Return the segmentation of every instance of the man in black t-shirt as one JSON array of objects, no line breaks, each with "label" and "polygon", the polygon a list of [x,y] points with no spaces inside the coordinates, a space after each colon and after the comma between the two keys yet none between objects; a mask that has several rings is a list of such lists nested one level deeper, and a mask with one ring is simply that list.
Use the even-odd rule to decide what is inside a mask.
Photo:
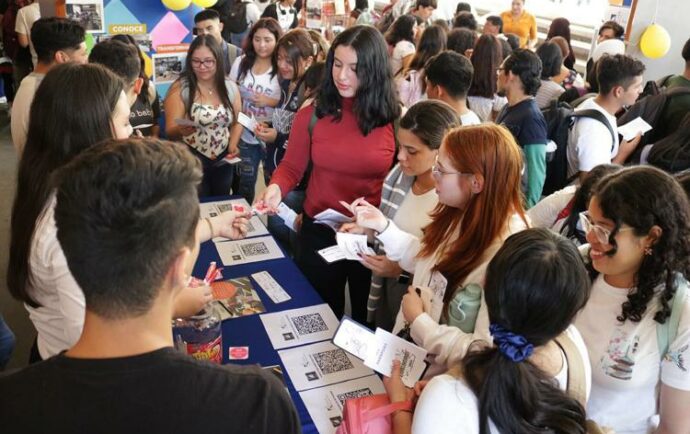
[{"label": "man in black t-shirt", "polygon": [[517,49],[503,63],[498,71],[498,90],[507,96],[508,102],[498,116],[495,122],[509,129],[523,152],[525,163],[525,172],[523,176],[523,191],[525,195],[527,208],[535,205],[540,199],[546,175],[546,145],[548,141],[546,122],[534,98],[540,85],[541,69],[541,61],[534,53],[526,49]]},{"label": "man in black t-shirt", "polygon": [[83,332],[78,342],[67,352],[0,379],[0,432],[5,433],[190,433],[300,433],[298,416],[283,386],[276,378],[256,367],[221,366],[196,360],[174,350],[170,322],[174,298],[186,285],[198,251],[197,230],[199,211],[196,186],[202,177],[200,165],[184,146],[174,143],[145,139],[139,140],[111,141],[86,150],[59,172],[55,213],[57,235],[72,275],[84,292],[86,308]]}]

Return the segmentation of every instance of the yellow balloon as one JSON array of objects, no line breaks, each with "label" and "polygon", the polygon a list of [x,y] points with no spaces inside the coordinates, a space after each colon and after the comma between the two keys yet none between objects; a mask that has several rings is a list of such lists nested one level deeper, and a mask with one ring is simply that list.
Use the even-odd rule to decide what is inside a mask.
[{"label": "yellow balloon", "polygon": [[216,4],[218,0],[192,0],[193,3],[198,6],[204,8],[208,8]]},{"label": "yellow balloon", "polygon": [[174,11],[179,11],[185,9],[190,6],[191,2],[191,0],[161,0],[163,5],[167,8]]},{"label": "yellow balloon", "polygon": [[640,51],[647,57],[653,59],[661,58],[667,54],[670,49],[671,43],[671,38],[666,29],[657,24],[652,24],[646,28],[641,37],[640,42]]}]

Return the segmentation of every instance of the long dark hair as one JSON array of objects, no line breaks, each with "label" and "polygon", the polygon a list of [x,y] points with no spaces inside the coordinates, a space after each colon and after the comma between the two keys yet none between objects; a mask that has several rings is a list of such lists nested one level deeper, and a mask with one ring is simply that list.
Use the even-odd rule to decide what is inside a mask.
[{"label": "long dark hair", "polygon": [[407,69],[410,70],[421,70],[430,58],[446,49],[447,34],[443,28],[437,25],[432,25],[424,30],[415,53]]},{"label": "long dark hair", "polygon": [[674,178],[659,169],[649,166],[638,166],[622,170],[606,177],[598,183],[593,194],[597,199],[604,216],[616,223],[608,241],[614,248],[606,254],[612,257],[617,251],[615,236],[623,225],[631,226],[636,236],[646,236],[654,225],[659,226],[662,230],[661,236],[651,247],[652,251],[650,255],[645,254],[641,264],[635,275],[635,291],[629,294],[617,319],[622,322],[628,320],[639,323],[650,301],[655,295],[655,288],[663,283],[664,289],[660,296],[661,306],[653,318],[662,325],[670,315],[669,301],[676,292],[675,278],[677,273],[681,274],[686,280],[690,280],[690,206],[685,192]]},{"label": "long dark hair", "polygon": [[575,61],[575,56],[571,44],[571,39],[570,22],[565,18],[555,18],[552,22],[549,28],[546,39],[547,41],[556,36],[562,37],[566,40],[569,50],[569,54],[564,58],[563,63],[568,69],[574,69]]},{"label": "long dark hair", "polygon": [[189,91],[189,97],[184,101],[185,109],[185,115],[190,116],[195,97],[198,91],[198,82],[192,66],[192,58],[195,51],[203,46],[207,47],[211,52],[216,62],[216,71],[214,77],[214,83],[215,89],[219,96],[222,104],[232,115],[232,120],[236,119],[233,103],[230,99],[226,85],[223,64],[223,56],[221,46],[213,36],[208,34],[198,36],[191,42],[185,62],[185,68],[177,82],[187,84]]},{"label": "long dark hair", "polygon": [[401,110],[390,67],[386,44],[380,32],[372,26],[359,25],[348,28],[338,35],[334,41],[329,51],[326,63],[326,70],[316,104],[317,117],[332,116],[339,121],[342,116],[342,99],[334,82],[332,73],[334,61],[334,53],[338,46],[345,46],[350,47],[357,53],[357,63],[356,72],[359,84],[355,94],[353,110],[362,134],[366,136],[374,129],[389,124],[399,117]]},{"label": "long dark hair", "polygon": [[123,91],[123,83],[116,75],[103,66],[94,64],[82,65],[69,63],[53,67],[38,87],[31,107],[27,141],[19,165],[17,180],[17,189],[11,214],[11,233],[7,285],[13,297],[33,307],[40,307],[27,289],[32,277],[29,260],[33,235],[38,220],[42,213],[54,187],[52,177],[54,172],[84,150],[105,139],[112,138],[112,114]]},{"label": "long dark hair", "polygon": [[[260,18],[252,27],[245,41],[242,60],[240,62],[238,76],[238,80],[242,80],[251,69],[256,61],[257,55],[253,45],[253,40],[257,31],[261,29],[266,29],[273,35],[276,41],[276,50],[277,48],[277,44],[282,35],[282,29],[279,24],[278,21],[273,18]],[[272,79],[278,72],[277,61],[275,54],[271,58],[272,70],[270,74]]]},{"label": "long dark hair", "polygon": [[482,35],[477,41],[470,59],[474,68],[474,74],[472,82],[468,92],[468,96],[475,96],[487,98],[493,98],[497,91],[497,81],[496,72],[500,66],[503,60],[502,45],[498,39],[492,35]]},{"label": "long dark hair", "polygon": [[[580,309],[584,307],[590,293],[590,283],[584,263],[575,246],[568,240],[546,229],[526,229],[509,237],[488,265],[484,291],[490,322],[524,338],[536,348],[547,344],[567,329]],[[479,434],[489,434],[489,420],[493,421],[499,432],[585,434],[585,410],[578,401],[565,394],[547,374],[528,359],[517,363],[504,356],[496,346],[468,353],[462,361],[462,372],[467,383],[479,400]]]},{"label": "long dark hair", "polygon": [[385,39],[388,44],[394,47],[398,42],[406,40],[415,45],[414,34],[414,27],[417,23],[417,19],[414,15],[406,14],[397,18],[386,33],[385,35]]},{"label": "long dark hair", "polygon": [[572,205],[569,213],[560,230],[561,235],[572,240],[576,240],[581,244],[586,244],[585,234],[577,228],[579,220],[579,213],[587,210],[592,195],[592,191],[598,182],[606,176],[621,170],[622,166],[614,164],[603,164],[595,167],[589,172],[578,188],[572,200]]},{"label": "long dark hair", "polygon": [[282,48],[287,55],[288,60],[294,71],[294,76],[291,82],[298,82],[303,76],[306,71],[300,68],[300,60],[306,61],[311,57],[315,60],[318,49],[317,44],[313,42],[309,34],[306,30],[300,28],[296,28],[285,33],[278,42],[273,56],[277,59],[278,51]]}]

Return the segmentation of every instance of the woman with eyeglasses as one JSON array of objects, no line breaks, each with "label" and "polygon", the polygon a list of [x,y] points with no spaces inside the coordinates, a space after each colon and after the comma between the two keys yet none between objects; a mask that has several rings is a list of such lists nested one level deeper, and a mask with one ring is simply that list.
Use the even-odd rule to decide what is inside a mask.
[{"label": "woman with eyeglasses", "polygon": [[618,433],[690,433],[690,304],[688,286],[690,274],[690,206],[683,190],[671,176],[655,168],[643,166],[626,169],[606,177],[596,187],[587,211],[581,213],[581,222],[589,244],[588,253],[593,281],[591,297],[575,322],[588,348],[592,371],[592,390],[587,409],[588,417]]},{"label": "woman with eyeglasses", "polygon": [[236,157],[238,153],[236,144],[242,132],[242,127],[236,120],[241,108],[240,93],[235,84],[226,79],[222,65],[222,51],[220,45],[212,35],[201,35],[196,37],[190,46],[182,75],[172,84],[164,103],[166,118],[166,136],[172,140],[182,140],[203,164],[203,178],[199,188],[199,197],[225,195],[230,194],[234,170],[227,160]]},{"label": "woman with eyeglasses", "polygon": [[[438,204],[438,196],[432,171],[440,147],[447,131],[460,125],[460,121],[452,107],[441,101],[428,100],[419,102],[411,107],[401,119],[397,136],[400,144],[397,155],[398,164],[390,171],[384,182],[380,208],[383,214],[404,231],[418,237],[422,237],[422,229],[431,222],[430,214]],[[398,263],[387,258],[384,250],[380,245],[376,245],[377,254],[362,256],[362,265],[372,270],[372,274],[367,311],[367,322],[391,331],[403,296],[407,291],[410,275],[402,270]],[[363,233],[355,223],[343,225],[340,230],[344,232]]]},{"label": "woman with eyeglasses", "polygon": [[421,237],[404,232],[394,221],[388,218],[377,208],[363,201],[356,206],[357,224],[364,228],[372,229],[383,246],[388,259],[398,262],[402,269],[415,275],[398,312],[393,332],[400,333],[408,329],[411,339],[432,354],[433,365],[427,372],[428,377],[446,370],[464,356],[470,343],[476,339],[488,339],[488,321],[484,304],[478,299],[473,310],[464,312],[466,317],[473,318],[461,328],[454,323],[458,299],[481,294],[486,265],[508,236],[528,226],[522,203],[520,184],[522,162],[520,150],[510,132],[503,127],[492,124],[456,128],[447,134],[439,150],[437,159],[432,171],[439,203],[431,214],[431,222],[425,226]]}]

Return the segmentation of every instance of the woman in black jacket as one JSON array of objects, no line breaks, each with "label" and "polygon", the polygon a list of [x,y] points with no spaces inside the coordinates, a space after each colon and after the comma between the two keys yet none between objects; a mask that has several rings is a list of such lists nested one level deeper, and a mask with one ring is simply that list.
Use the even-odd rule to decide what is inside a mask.
[{"label": "woman in black jacket", "polygon": [[295,6],[296,0],[280,0],[268,6],[267,6],[262,15],[262,18],[270,17],[276,19],[279,23],[284,33],[285,32],[298,26],[298,10]]}]

